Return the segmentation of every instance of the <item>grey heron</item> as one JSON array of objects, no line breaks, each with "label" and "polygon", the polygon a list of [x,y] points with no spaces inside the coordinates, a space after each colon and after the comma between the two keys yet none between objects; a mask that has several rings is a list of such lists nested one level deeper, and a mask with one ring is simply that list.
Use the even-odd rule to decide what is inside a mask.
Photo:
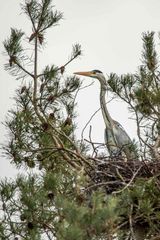
[{"label": "grey heron", "polygon": [[110,156],[117,156],[123,153],[126,156],[127,160],[135,159],[136,155],[133,149],[133,144],[130,138],[122,126],[116,121],[112,119],[108,111],[106,104],[105,99],[107,88],[107,82],[105,77],[101,71],[97,70],[91,70],[93,71],[83,72],[75,72],[74,74],[98,79],[100,83],[100,104],[104,121],[105,125],[105,139],[107,148],[109,152]]}]

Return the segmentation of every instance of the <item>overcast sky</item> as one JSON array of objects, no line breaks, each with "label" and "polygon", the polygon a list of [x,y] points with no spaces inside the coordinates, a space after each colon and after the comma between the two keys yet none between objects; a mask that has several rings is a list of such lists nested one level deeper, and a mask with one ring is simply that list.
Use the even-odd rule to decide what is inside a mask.
[{"label": "overcast sky", "polygon": [[[82,71],[95,69],[99,69],[106,75],[112,72],[120,74],[130,72],[134,73],[140,63],[142,46],[141,34],[145,31],[152,30],[158,34],[160,30],[160,0],[55,0],[53,2],[57,10],[64,12],[64,18],[58,26],[49,30],[46,48],[41,55],[40,65],[45,67],[45,64],[56,64],[59,66],[63,64],[67,61],[74,43],[78,43],[82,45],[83,52],[83,56],[70,64],[66,70],[66,75],[69,75],[76,71]],[[29,36],[31,33],[29,20],[21,13],[20,4],[24,1],[16,0],[0,0],[0,27],[1,31],[0,38],[0,47],[1,51],[0,64],[0,77],[1,81],[0,96],[0,111],[1,121],[4,121],[7,112],[11,107],[14,102],[11,98],[14,96],[14,92],[19,83],[5,71],[3,65],[8,59],[2,54],[4,50],[2,43],[10,33],[10,27],[22,28]],[[77,135],[79,136],[83,128],[90,117],[99,107],[99,83],[95,80],[94,84],[80,93],[78,97],[78,116],[77,120],[78,124]],[[128,118],[132,117],[128,112],[127,108],[120,102],[115,101],[108,106],[111,116],[116,120],[120,122],[133,139],[136,135],[136,130],[134,122]],[[93,140],[103,142],[104,125],[101,113],[100,111],[94,118],[91,123],[93,131]],[[13,176],[16,172],[5,158],[1,156],[0,176]],[[7,141],[6,136],[6,131],[2,125],[0,125],[0,142]],[[83,78],[85,84],[91,83],[93,79],[88,79]],[[88,138],[88,128],[85,132],[85,137]]]}]

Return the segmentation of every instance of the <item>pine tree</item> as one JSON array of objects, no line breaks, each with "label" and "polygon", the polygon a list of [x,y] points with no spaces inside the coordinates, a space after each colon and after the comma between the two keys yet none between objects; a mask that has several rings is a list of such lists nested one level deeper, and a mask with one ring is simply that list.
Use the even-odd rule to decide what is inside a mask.
[{"label": "pine tree", "polygon": [[110,91],[126,102],[134,115],[137,123],[137,132],[139,139],[138,149],[140,158],[133,162],[125,163],[120,159],[116,161],[99,153],[93,157],[87,150],[88,146],[80,142],[75,135],[76,97],[81,88],[81,81],[76,77],[62,77],[67,65],[81,55],[81,48],[79,44],[75,44],[69,61],[61,66],[47,65],[39,73],[39,50],[44,50],[46,33],[49,28],[54,27],[58,24],[64,15],[53,7],[51,0],[26,0],[22,6],[22,10],[32,24],[31,33],[27,38],[31,51],[28,56],[23,41],[26,45],[26,35],[24,31],[12,28],[10,37],[4,41],[4,47],[9,59],[5,67],[22,85],[16,90],[15,105],[9,112],[5,124],[9,134],[8,144],[2,147],[14,166],[25,170],[13,180],[5,180],[0,182],[1,215],[0,232],[0,240],[33,240],[48,239],[67,240],[134,239],[148,239],[159,234],[160,225],[159,220],[160,213],[159,174],[160,169],[159,162],[159,131],[160,127],[159,118],[159,87],[158,55],[155,49],[153,32],[143,33],[143,39],[144,45],[142,55],[142,64],[136,73],[119,76],[111,74],[109,78]]},{"label": "pine tree", "polygon": [[159,82],[160,78],[159,73],[159,62],[158,55],[155,48],[154,37],[154,32],[147,32],[142,35],[143,44],[142,59],[142,65],[139,67],[137,72],[133,74],[126,74],[119,76],[115,74],[110,74],[109,78],[109,82],[112,92],[114,92],[117,97],[119,97],[128,104],[129,109],[133,114],[133,118],[135,118],[137,125],[137,134],[139,139],[141,154],[142,159],[150,159],[154,161],[160,161],[160,155],[158,151],[158,147],[160,146],[160,133],[159,129],[160,119],[160,98],[159,100],[160,92],[160,86]]},{"label": "pine tree", "polygon": [[7,155],[13,164],[18,168],[23,168],[27,170],[26,174],[18,175],[14,181],[5,180],[1,182],[0,193],[1,191],[2,213],[2,220],[0,226],[0,238],[3,239],[69,239],[89,239],[101,233],[101,230],[107,228],[105,225],[105,215],[107,215],[107,206],[104,207],[102,219],[99,219],[102,211],[102,201],[104,197],[101,193],[93,197],[93,201],[94,207],[90,208],[83,192],[84,187],[87,183],[87,171],[92,167],[86,157],[85,145],[80,145],[74,134],[75,126],[74,120],[76,115],[75,113],[76,97],[81,85],[80,80],[76,77],[61,78],[67,65],[81,54],[81,49],[79,44],[74,45],[70,60],[65,64],[59,67],[54,65],[46,67],[38,73],[38,66],[39,50],[43,50],[45,35],[48,29],[57,25],[62,18],[62,13],[53,9],[51,0],[26,0],[22,6],[22,9],[29,19],[32,25],[32,31],[30,37],[27,36],[28,44],[32,47],[32,51],[28,57],[23,44],[24,39],[26,43],[26,36],[24,31],[12,28],[10,37],[4,41],[4,48],[9,57],[9,60],[5,67],[15,78],[24,83],[16,92],[15,103],[15,107],[10,110],[5,124],[9,132],[9,140],[7,145],[3,147]]}]

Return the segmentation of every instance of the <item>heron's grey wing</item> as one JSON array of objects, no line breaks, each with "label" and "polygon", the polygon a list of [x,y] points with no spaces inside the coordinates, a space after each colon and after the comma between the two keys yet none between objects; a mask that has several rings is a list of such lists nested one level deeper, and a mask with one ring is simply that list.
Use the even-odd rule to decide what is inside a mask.
[{"label": "heron's grey wing", "polygon": [[136,155],[133,148],[133,143],[132,141],[126,132],[120,124],[116,124],[114,131],[115,136],[118,144],[119,148],[121,148],[121,150],[125,152],[127,159],[132,159],[136,158]]},{"label": "heron's grey wing", "polygon": [[123,147],[123,146],[128,144],[132,144],[132,141],[124,129],[120,124],[121,123],[116,122],[114,130],[114,132],[117,142],[119,146],[119,147]]},{"label": "heron's grey wing", "polygon": [[104,137],[107,148],[111,156],[112,155],[118,155],[119,153],[119,149],[116,145],[112,134],[111,130],[106,128],[104,132]]}]

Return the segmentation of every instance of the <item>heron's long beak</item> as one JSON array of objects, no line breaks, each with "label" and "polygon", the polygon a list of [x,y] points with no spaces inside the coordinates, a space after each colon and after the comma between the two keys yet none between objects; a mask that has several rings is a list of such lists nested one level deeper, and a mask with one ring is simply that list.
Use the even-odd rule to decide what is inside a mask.
[{"label": "heron's long beak", "polygon": [[86,72],[76,72],[73,74],[79,75],[91,77],[92,73],[93,72],[88,72],[90,71]]}]

